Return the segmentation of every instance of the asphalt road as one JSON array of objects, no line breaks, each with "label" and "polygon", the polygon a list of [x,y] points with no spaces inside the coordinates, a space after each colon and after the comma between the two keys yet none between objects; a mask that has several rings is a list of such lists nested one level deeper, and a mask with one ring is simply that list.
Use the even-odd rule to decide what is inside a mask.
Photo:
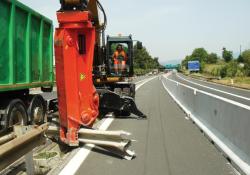
[{"label": "asphalt road", "polygon": [[139,175],[224,175],[235,174],[233,168],[211,143],[206,138],[194,124],[185,118],[186,117],[184,113],[176,104],[167,93],[158,79],[155,79],[143,86],[137,91],[136,102],[141,110],[148,116],[148,120],[124,119],[115,119],[110,128],[110,130],[124,130],[133,133],[133,137],[137,140],[132,147],[137,153],[137,157],[131,161],[122,160],[98,149],[94,149],[82,165],[76,174],[80,175],[84,174],[85,175]]},{"label": "asphalt road", "polygon": [[183,75],[178,73],[178,74],[173,73],[173,74],[168,77],[169,78],[178,82],[185,84],[194,88],[208,92],[225,98],[230,99],[237,102],[250,106],[250,91],[242,89],[243,90],[236,88],[230,87],[216,84],[194,79]]},{"label": "asphalt road", "polygon": [[[40,90],[40,88],[35,89],[31,90],[31,92],[29,93],[34,94],[38,94],[42,95],[45,100],[48,100],[57,98],[57,94],[56,89],[57,91],[56,87],[54,87],[53,92],[49,93],[45,93]],[[144,75],[146,76],[139,76],[134,78],[133,81],[135,83],[137,83],[149,78],[150,78],[152,77],[148,76]]]}]

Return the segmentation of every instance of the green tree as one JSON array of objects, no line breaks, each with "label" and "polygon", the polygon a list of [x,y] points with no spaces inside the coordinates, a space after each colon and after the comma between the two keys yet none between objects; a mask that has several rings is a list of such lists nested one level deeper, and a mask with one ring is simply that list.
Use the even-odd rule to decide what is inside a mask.
[{"label": "green tree", "polygon": [[216,53],[212,53],[210,54],[209,54],[207,59],[207,63],[212,64],[217,63],[218,59],[219,59]]},{"label": "green tree", "polygon": [[238,63],[235,61],[231,61],[231,63],[230,61],[226,67],[226,74],[227,76],[232,78],[235,77],[238,70]]},{"label": "green tree", "polygon": [[249,50],[245,50],[242,54],[243,60],[244,63],[249,64],[250,64],[250,48]]},{"label": "green tree", "polygon": [[154,64],[153,65],[154,68],[160,68],[159,58],[157,57],[156,56],[153,60]]},{"label": "green tree", "polygon": [[191,56],[191,60],[199,60],[201,62],[207,62],[208,56],[208,55],[207,51],[203,48],[198,48],[194,49],[194,50]]},{"label": "green tree", "polygon": [[183,59],[181,64],[183,68],[184,66],[187,70],[188,68],[188,61],[191,61],[191,57],[190,56],[186,56],[184,60]]},{"label": "green tree", "polygon": [[250,48],[249,50],[245,50],[242,54],[243,60],[244,66],[245,64],[244,68],[246,72],[246,75],[249,76],[250,76]]},{"label": "green tree", "polygon": [[223,52],[222,55],[223,59],[227,62],[230,62],[233,58],[233,52],[231,51],[229,51],[225,48],[223,48]]},{"label": "green tree", "polygon": [[201,67],[201,73],[204,70],[205,64],[206,63],[208,59],[208,55],[207,51],[203,48],[198,48],[194,49],[194,50],[190,56],[186,56],[184,60],[182,62],[182,67],[186,67],[184,68],[188,69],[188,62],[191,61],[197,60],[200,61]]},{"label": "green tree", "polygon": [[239,63],[243,63],[244,61],[243,56],[241,55],[239,55],[237,59],[237,60]]},{"label": "green tree", "polygon": [[160,67],[159,58],[156,57],[154,58],[150,55],[146,48],[144,47],[141,49],[137,49],[136,45],[134,48],[134,65],[135,69],[142,69],[146,70],[151,69],[158,69]]}]

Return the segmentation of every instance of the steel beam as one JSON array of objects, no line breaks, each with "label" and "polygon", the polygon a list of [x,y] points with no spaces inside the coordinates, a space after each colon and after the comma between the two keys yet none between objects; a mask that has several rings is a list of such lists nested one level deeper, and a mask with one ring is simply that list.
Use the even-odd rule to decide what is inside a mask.
[{"label": "steel beam", "polygon": [[[132,140],[128,139],[127,137],[131,135],[130,133],[123,131],[107,131],[88,129],[80,129],[78,132],[78,138],[79,142],[86,144],[92,144],[100,147],[105,149],[106,150],[123,158],[129,160],[133,159],[135,157],[135,153],[132,151],[128,150],[128,149],[131,144]],[[52,136],[59,135],[59,128],[55,127],[49,127],[48,131],[45,133],[49,136]]]},{"label": "steel beam", "polygon": [[9,134],[0,138],[0,145],[1,145],[9,141],[14,139],[16,137],[15,133],[10,133],[12,134]]},{"label": "steel beam", "polygon": [[45,136],[44,138],[43,134],[48,128],[48,124],[45,124],[38,127],[35,127],[30,130],[25,134],[0,146],[0,171],[1,171],[6,168],[13,163],[28,153],[36,147],[41,145],[44,143],[45,139]]}]

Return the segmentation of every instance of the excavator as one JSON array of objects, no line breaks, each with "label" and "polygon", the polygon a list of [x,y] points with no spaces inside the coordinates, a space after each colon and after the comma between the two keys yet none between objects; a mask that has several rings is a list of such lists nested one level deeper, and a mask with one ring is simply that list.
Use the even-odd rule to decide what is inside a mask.
[{"label": "excavator", "polygon": [[[56,73],[58,100],[58,106],[60,117],[60,140],[70,146],[79,146],[78,132],[81,127],[91,128],[101,112],[105,114],[112,112],[117,113],[132,113],[141,118],[147,117],[136,107],[133,97],[117,93],[106,87],[104,81],[112,82],[109,77],[112,74],[103,74],[103,72],[108,72],[109,66],[107,66],[107,53],[105,48],[104,33],[106,27],[107,21],[106,15],[104,9],[98,0],[60,0],[61,6],[60,10],[57,11],[57,17],[59,25],[55,32],[54,43],[55,53]],[[104,16],[104,23],[100,24],[99,11],[103,12]],[[129,38],[129,47],[131,47],[132,38]],[[97,71],[93,67],[99,67]],[[98,82],[103,86],[98,86]],[[111,83],[117,83],[117,81],[115,81]],[[129,86],[135,86],[130,84],[129,84]]]},{"label": "excavator", "polygon": [[[106,58],[101,60],[98,64],[94,64],[94,72],[95,70],[94,79],[94,83],[96,87],[107,87],[112,91],[122,95],[131,96],[129,97],[135,98],[135,84],[132,83],[131,80],[134,75],[133,62],[134,42],[132,38],[132,35],[126,36],[121,36],[121,34],[118,36],[107,36],[105,48],[104,46],[104,53],[102,53],[102,58]],[[115,53],[117,50],[118,46],[122,47],[122,49],[126,55],[125,54],[126,60],[127,61],[124,61],[123,69],[121,70],[116,70],[114,58]],[[137,45],[136,48],[138,49],[142,49],[142,45],[141,42],[137,41]],[[123,58],[120,59],[123,60]]]},{"label": "excavator", "polygon": [[[132,141],[126,137],[131,134],[123,131],[106,131],[95,129],[94,124],[100,113],[120,112],[127,113],[132,113],[140,117],[145,118],[144,114],[138,110],[132,97],[119,94],[104,86],[97,86],[94,82],[98,79],[102,82],[106,81],[112,74],[104,74],[100,77],[100,72],[107,72],[109,66],[103,66],[102,63],[107,64],[105,53],[105,42],[101,43],[106,25],[106,15],[104,15],[104,24],[100,24],[100,20],[98,12],[101,11],[105,14],[103,7],[98,0],[60,0],[61,7],[57,12],[57,17],[59,25],[55,30],[54,43],[55,54],[57,93],[58,98],[50,100],[46,106],[49,116],[51,111],[55,112],[59,111],[59,118],[55,118],[55,123],[52,122],[39,125],[23,126],[14,126],[14,133],[1,137],[0,150],[0,161],[4,163],[0,165],[0,170],[5,168],[23,156],[29,161],[34,157],[28,152],[39,145],[44,144],[45,138],[50,137],[71,147],[78,147],[82,143],[96,145],[121,157],[130,160],[135,156],[134,152],[127,149]],[[93,67],[102,67],[101,71],[97,73]],[[36,110],[37,115],[42,115],[40,109]]]}]

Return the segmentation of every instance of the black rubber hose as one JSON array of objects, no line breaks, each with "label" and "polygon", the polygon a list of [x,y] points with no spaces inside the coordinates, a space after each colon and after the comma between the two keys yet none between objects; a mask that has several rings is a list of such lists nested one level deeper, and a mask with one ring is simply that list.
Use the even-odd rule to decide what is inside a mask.
[{"label": "black rubber hose", "polygon": [[104,23],[101,27],[101,28],[97,30],[101,33],[105,31],[107,24],[107,16],[104,9],[102,5],[99,1],[100,0],[96,0],[97,4],[98,7],[103,14],[104,18]]}]

